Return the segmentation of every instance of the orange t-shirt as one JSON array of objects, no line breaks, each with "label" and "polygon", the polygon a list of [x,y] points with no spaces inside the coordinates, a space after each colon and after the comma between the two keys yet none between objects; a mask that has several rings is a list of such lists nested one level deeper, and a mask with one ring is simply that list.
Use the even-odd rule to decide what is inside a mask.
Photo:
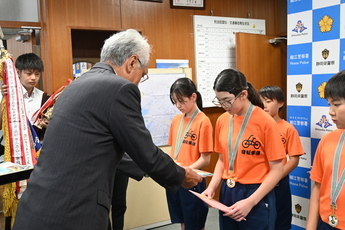
[{"label": "orange t-shirt", "polygon": [[[269,162],[286,158],[284,147],[280,138],[278,127],[273,118],[259,107],[255,107],[248,122],[247,126],[240,141],[236,157],[234,163],[234,180],[243,184],[253,184],[262,183],[266,176],[270,170]],[[215,132],[215,152],[223,154],[224,166],[223,179],[227,179],[231,176],[228,171],[229,167],[228,142],[228,137],[231,114],[225,111],[217,120]],[[236,141],[244,116],[240,116],[234,115],[234,129],[233,133],[234,137],[232,146],[235,146]]]},{"label": "orange t-shirt", "polygon": [[[192,164],[200,158],[200,153],[213,151],[213,128],[209,118],[202,112],[199,112],[192,123],[189,129],[186,133],[181,134],[184,138],[176,160],[178,162],[182,164],[182,166],[188,166]],[[170,126],[168,144],[172,146],[170,155],[174,160],[174,152],[176,147],[177,135],[181,120],[182,119],[184,120],[184,124],[182,129],[182,133],[184,131],[190,119],[183,114],[179,114],[174,117]]]},{"label": "orange t-shirt", "polygon": [[[328,216],[333,212],[330,206],[331,202],[331,189],[332,173],[334,169],[333,164],[333,160],[336,148],[341,135],[344,129],[338,129],[324,135],[319,143],[316,151],[312,169],[310,173],[310,178],[316,182],[320,183],[319,206],[319,213],[322,220],[326,223],[328,223]],[[339,225],[335,228],[341,229],[345,229],[345,184],[341,190],[337,200],[336,201],[337,207],[338,207],[335,213],[339,221]],[[345,148],[343,148],[341,154],[339,165],[338,179],[341,174],[345,167]]]},{"label": "orange t-shirt", "polygon": [[[288,156],[299,156],[304,154],[303,146],[302,145],[299,136],[298,132],[293,125],[283,119],[278,122],[277,122],[281,139],[285,149]],[[287,162],[286,157],[284,160],[284,164]]]}]

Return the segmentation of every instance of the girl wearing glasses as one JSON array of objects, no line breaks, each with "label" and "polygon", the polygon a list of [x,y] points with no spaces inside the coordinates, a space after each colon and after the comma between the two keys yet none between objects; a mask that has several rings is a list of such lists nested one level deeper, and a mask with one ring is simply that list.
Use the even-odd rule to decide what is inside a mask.
[{"label": "girl wearing glasses", "polygon": [[282,159],[286,157],[283,145],[279,135],[278,126],[271,116],[263,110],[263,104],[258,94],[253,86],[249,83],[241,72],[233,69],[225,69],[216,78],[213,86],[216,96],[214,103],[222,107],[226,112],[221,115],[217,120],[215,131],[215,152],[219,152],[219,158],[216,165],[213,176],[208,187],[203,194],[211,198],[215,195],[216,189],[221,182],[220,198],[220,202],[228,206],[228,211],[224,212],[220,211],[220,230],[226,229],[257,230],[264,229],[274,230],[276,212],[274,191],[272,190],[283,175],[283,164]]},{"label": "girl wearing glasses", "polygon": [[[173,84],[170,89],[170,97],[171,101],[182,113],[173,118],[170,128],[168,144],[172,146],[170,156],[179,164],[183,167],[188,167],[194,169],[201,169],[209,164],[211,155],[210,155],[213,150],[213,129],[210,120],[202,111],[202,100],[201,96],[192,80],[188,78],[178,78]],[[176,194],[169,192],[166,193],[168,206],[171,220],[172,223],[181,223],[181,229],[190,230],[199,230],[204,228],[208,211],[208,206],[202,201],[186,189],[181,187]],[[199,193],[206,189],[205,179],[200,183],[191,189]]]}]

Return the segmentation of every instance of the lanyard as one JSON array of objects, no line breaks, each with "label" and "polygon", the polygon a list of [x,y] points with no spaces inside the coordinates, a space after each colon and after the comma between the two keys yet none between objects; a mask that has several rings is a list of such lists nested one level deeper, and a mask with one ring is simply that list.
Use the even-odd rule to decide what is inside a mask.
[{"label": "lanyard", "polygon": [[233,149],[232,148],[233,133],[234,125],[233,123],[234,117],[231,117],[230,120],[230,125],[228,135],[228,144],[229,164],[229,170],[233,171],[234,169],[234,163],[237,153],[240,141],[241,141],[244,131],[248,123],[250,117],[254,108],[253,104],[250,103],[250,105],[246,112],[244,119],[244,120],[241,125],[239,133],[237,137],[235,145]]},{"label": "lanyard", "polygon": [[344,169],[342,170],[340,180],[338,177],[339,170],[339,166],[340,158],[342,150],[344,143],[345,135],[345,131],[343,131],[339,141],[336,148],[335,154],[333,160],[332,182],[331,189],[331,197],[332,205],[336,205],[336,201],[344,184],[345,176],[345,171]]},{"label": "lanyard", "polygon": [[197,115],[200,111],[199,108],[196,108],[196,109],[192,115],[192,116],[187,125],[185,129],[184,130],[183,135],[180,134],[182,134],[182,130],[184,122],[184,117],[186,116],[182,116],[179,127],[177,134],[176,140],[176,144],[174,152],[174,159],[176,160],[179,153],[180,149],[182,145],[183,140],[186,133],[189,129],[193,121]]}]

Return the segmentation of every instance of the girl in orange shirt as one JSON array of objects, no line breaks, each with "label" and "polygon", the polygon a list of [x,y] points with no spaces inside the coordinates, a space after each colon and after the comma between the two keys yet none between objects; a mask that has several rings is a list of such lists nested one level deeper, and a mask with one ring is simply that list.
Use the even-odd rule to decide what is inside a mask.
[{"label": "girl in orange shirt", "polygon": [[277,124],[269,114],[262,110],[263,106],[261,99],[253,86],[249,83],[241,72],[233,69],[225,69],[219,74],[215,80],[213,89],[214,89],[216,96],[212,103],[223,108],[226,112],[219,117],[216,124],[215,135],[215,152],[219,152],[219,158],[216,165],[213,176],[208,187],[203,194],[211,198],[214,196],[217,186],[221,183],[220,197],[220,202],[229,207],[227,212],[220,211],[220,230],[226,229],[261,230],[274,229],[276,211],[275,204],[275,197],[273,189],[283,174],[283,158],[285,158],[285,151],[279,135]]},{"label": "girl in orange shirt", "polygon": [[[172,146],[170,156],[184,167],[189,167],[193,169],[201,169],[209,164],[211,155],[210,155],[213,150],[213,129],[210,120],[202,111],[202,102],[200,93],[196,89],[195,84],[188,78],[180,78],[174,82],[170,89],[170,99],[182,113],[174,117],[171,124],[168,144]],[[199,230],[204,228],[208,211],[208,206],[202,201],[187,190],[181,187],[176,194],[170,192],[166,192],[170,216],[172,223],[181,223],[181,229],[190,230]],[[200,183],[191,190],[201,193],[206,187],[205,179]]]}]

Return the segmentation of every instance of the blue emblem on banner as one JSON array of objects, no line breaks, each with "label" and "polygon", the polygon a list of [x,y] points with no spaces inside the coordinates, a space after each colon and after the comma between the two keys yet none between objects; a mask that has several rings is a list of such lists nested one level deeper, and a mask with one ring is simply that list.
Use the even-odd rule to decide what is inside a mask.
[{"label": "blue emblem on banner", "polygon": [[303,33],[307,28],[302,21],[303,20],[298,20],[294,28],[293,30],[292,28],[292,31],[298,34],[299,33]]},{"label": "blue emblem on banner", "polygon": [[321,115],[321,117],[319,121],[315,123],[316,125],[322,128],[326,128],[325,129],[331,126],[333,126],[333,123],[332,125],[326,115]]},{"label": "blue emblem on banner", "polygon": [[309,176],[310,176],[308,172],[311,170],[308,168],[300,167],[296,167],[289,175],[291,194],[294,195],[309,199],[310,198],[311,184]]},{"label": "blue emblem on banner", "polygon": [[304,43],[306,44],[289,45],[288,48],[288,56],[287,54],[288,62],[288,75],[296,75],[307,74],[311,74],[312,70],[312,43]]},{"label": "blue emblem on banner", "polygon": [[306,137],[310,137],[310,125],[311,107],[309,106],[287,106],[287,121],[293,125],[297,130],[300,136]]}]

